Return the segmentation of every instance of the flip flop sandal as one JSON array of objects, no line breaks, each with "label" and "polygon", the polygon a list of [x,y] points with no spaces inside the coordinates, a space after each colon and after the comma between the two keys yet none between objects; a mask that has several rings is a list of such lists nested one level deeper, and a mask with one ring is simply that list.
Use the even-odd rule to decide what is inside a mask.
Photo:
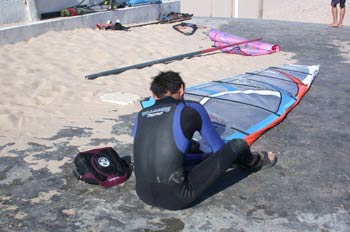
[{"label": "flip flop sandal", "polygon": [[267,169],[273,167],[277,162],[277,157],[275,156],[276,157],[272,160],[271,161],[268,157],[268,152],[264,151],[263,151],[259,153],[258,153],[260,157],[260,161],[261,169]]},{"label": "flip flop sandal", "polygon": [[271,160],[268,157],[268,152],[264,151],[260,151],[262,152],[253,152],[253,155],[257,155],[258,157],[256,161],[253,165],[249,166],[245,165],[244,166],[240,166],[241,168],[250,170],[255,172],[256,171],[267,169],[273,167],[277,162],[277,158],[275,155],[275,159]]}]

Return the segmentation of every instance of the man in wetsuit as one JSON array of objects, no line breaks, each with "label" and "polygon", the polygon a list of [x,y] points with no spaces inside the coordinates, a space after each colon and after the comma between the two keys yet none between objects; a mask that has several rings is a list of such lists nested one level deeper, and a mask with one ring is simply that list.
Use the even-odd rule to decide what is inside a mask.
[{"label": "man in wetsuit", "polygon": [[[331,24],[328,25],[331,27],[342,27],[343,21],[345,14],[345,4],[346,0],[331,0],[331,6],[333,21]],[[339,22],[338,19],[338,10],[337,5],[339,4],[340,6],[340,11]]]},{"label": "man in wetsuit", "polygon": [[[225,144],[211,124],[207,111],[199,103],[183,99],[185,85],[179,74],[174,71],[162,72],[153,78],[150,89],[156,102],[153,106],[145,108],[139,112],[134,129],[134,159],[136,183],[136,191],[141,200],[150,205],[171,210],[183,209],[188,207],[223,174],[236,163],[245,168],[259,169],[263,167],[271,167],[276,163],[277,159],[273,153],[263,152],[252,154],[248,145],[245,141],[240,139],[232,140]],[[193,144],[192,136],[197,130],[212,149],[212,153],[201,154],[200,150]],[[192,165],[192,169],[188,169],[187,165]]]}]

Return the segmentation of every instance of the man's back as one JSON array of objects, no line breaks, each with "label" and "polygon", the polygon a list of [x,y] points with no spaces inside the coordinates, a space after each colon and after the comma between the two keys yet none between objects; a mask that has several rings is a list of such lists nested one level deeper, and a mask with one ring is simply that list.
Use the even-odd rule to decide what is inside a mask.
[{"label": "man's back", "polygon": [[180,108],[176,106],[178,102],[172,102],[170,103],[165,103],[155,104],[154,106],[144,109],[139,113],[138,118],[135,135],[134,144],[135,174],[138,178],[142,178],[142,180],[151,183],[167,183],[172,174],[182,167],[183,163],[183,153],[178,149],[175,141],[173,128],[180,125],[174,125],[174,117],[179,117],[177,114],[181,113]]},{"label": "man's back", "polygon": [[156,103],[154,106],[144,109],[138,114],[138,118],[135,127],[134,150],[135,173],[136,181],[136,191],[139,197],[146,203],[162,207],[166,205],[171,208],[171,204],[176,196],[176,192],[180,191],[180,186],[182,186],[185,179],[183,171],[184,154],[179,150],[174,137],[181,129],[180,122],[181,112],[184,106],[180,101],[176,101],[172,99],[168,99],[168,101]]}]

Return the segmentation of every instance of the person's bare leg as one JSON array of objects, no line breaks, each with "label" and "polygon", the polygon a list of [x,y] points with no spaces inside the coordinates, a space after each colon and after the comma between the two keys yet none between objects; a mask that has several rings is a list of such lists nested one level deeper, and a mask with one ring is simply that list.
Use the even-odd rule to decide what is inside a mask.
[{"label": "person's bare leg", "polygon": [[333,7],[333,6],[331,7],[332,11],[333,22],[327,26],[334,27],[338,27],[338,19],[337,21],[338,15],[338,11],[337,7]]},{"label": "person's bare leg", "polygon": [[345,11],[345,7],[344,7],[340,9],[340,15],[339,19],[338,26],[339,27],[343,26],[343,20],[345,15],[346,9]]}]

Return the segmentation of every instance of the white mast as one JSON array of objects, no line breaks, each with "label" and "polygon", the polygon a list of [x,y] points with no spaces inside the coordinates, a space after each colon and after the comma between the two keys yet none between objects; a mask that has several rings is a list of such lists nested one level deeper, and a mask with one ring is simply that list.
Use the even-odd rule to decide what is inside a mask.
[{"label": "white mast", "polygon": [[238,12],[239,4],[239,0],[235,0],[235,8],[234,6],[235,10],[235,18],[238,18]]}]

